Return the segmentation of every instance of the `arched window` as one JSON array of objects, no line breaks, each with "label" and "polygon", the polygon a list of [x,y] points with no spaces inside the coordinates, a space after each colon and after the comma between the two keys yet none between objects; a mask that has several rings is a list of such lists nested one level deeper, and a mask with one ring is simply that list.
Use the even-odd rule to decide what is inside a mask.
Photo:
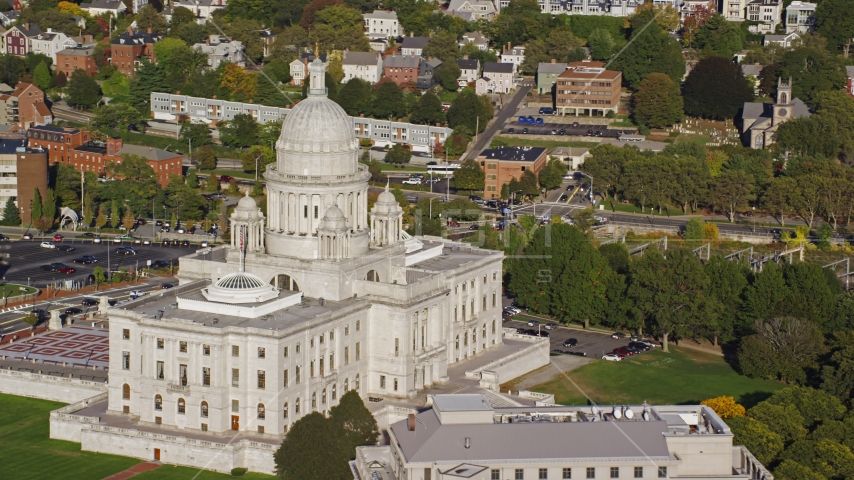
[{"label": "arched window", "polygon": [[486,330],[486,325],[485,322],[482,326],[482,337],[485,339],[487,335]]},{"label": "arched window", "polygon": [[322,392],[321,399],[321,403],[325,405],[327,402],[327,390],[325,387]]},{"label": "arched window", "polygon": [[295,401],[295,412],[296,414],[300,414],[300,399],[298,396]]},{"label": "arched window", "polygon": [[155,395],[154,400],[154,407],[155,411],[162,411],[162,399],[161,395],[157,394],[159,395]]},{"label": "arched window", "polygon": [[257,407],[257,413],[258,419],[265,419],[265,408],[264,404],[260,403],[259,403]]},{"label": "arched window", "polygon": [[335,401],[337,398],[337,384],[333,384],[331,393],[332,397],[331,396],[332,401]]},{"label": "arched window", "polygon": [[367,273],[366,280],[369,281],[376,282],[380,282],[380,278],[378,274],[375,270],[371,270]]},{"label": "arched window", "polygon": [[347,393],[345,392],[349,391],[349,379],[347,378],[345,378],[344,383],[344,392]]},{"label": "arched window", "polygon": [[316,409],[317,405],[317,399],[316,392],[314,392],[312,393],[311,402],[311,407],[313,410]]},{"label": "arched window", "polygon": [[122,398],[125,399],[130,399],[131,391],[130,385],[128,384],[124,384],[122,388]]},{"label": "arched window", "polygon": [[301,291],[297,283],[293,278],[288,275],[280,274],[273,278],[270,283],[275,286],[280,290],[295,291]]},{"label": "arched window", "polygon": [[358,392],[360,389],[360,374],[357,373],[356,377],[355,378],[355,390]]},{"label": "arched window", "polygon": [[460,348],[460,339],[458,334],[455,339],[455,348],[458,349]]},{"label": "arched window", "polygon": [[185,414],[186,406],[185,401],[183,398],[179,398],[177,404],[177,413],[180,414]]},{"label": "arched window", "polygon": [[288,402],[285,402],[283,408],[283,416],[284,418],[288,418],[289,412],[289,407]]},{"label": "arched window", "polygon": [[301,344],[298,342],[295,349],[296,353],[299,354],[301,349]]},{"label": "arched window", "polygon": [[209,413],[209,409],[208,404],[206,401],[202,401],[201,404],[201,417],[203,418],[207,418]]}]

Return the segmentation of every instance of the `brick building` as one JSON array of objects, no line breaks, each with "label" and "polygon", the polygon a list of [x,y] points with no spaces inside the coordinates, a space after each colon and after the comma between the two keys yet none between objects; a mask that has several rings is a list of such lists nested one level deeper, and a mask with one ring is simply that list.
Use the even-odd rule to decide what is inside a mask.
[{"label": "brick building", "polygon": [[556,109],[562,115],[571,114],[578,115],[603,116],[610,111],[617,113],[621,95],[621,88],[622,74],[618,71],[606,70],[603,62],[581,61],[570,63],[566,71],[558,76],[556,84]]},{"label": "brick building", "polygon": [[99,72],[94,57],[94,46],[87,46],[85,47],[73,47],[62,50],[57,53],[56,66],[57,74],[61,72],[69,79],[73,72],[79,69],[84,70],[88,76],[93,77]]},{"label": "brick building", "polygon": [[19,136],[5,136],[0,139],[0,202],[4,207],[10,198],[15,202],[21,218],[28,224],[31,220],[31,204],[36,187],[43,198],[47,193],[49,176],[47,161],[47,155],[43,152],[33,151],[26,148],[26,140]]},{"label": "brick building", "polygon": [[134,77],[141,60],[146,57],[152,64],[156,62],[153,46],[156,42],[162,39],[162,35],[152,33],[150,28],[148,32],[134,32],[130,26],[127,32],[114,38],[111,42],[111,64],[115,66],[119,71],[129,77]]},{"label": "brick building", "polygon": [[16,125],[23,129],[31,127],[51,124],[53,118],[51,113],[44,101],[44,92],[34,85],[26,82],[19,82],[11,93],[0,94],[0,122],[9,125]]},{"label": "brick building", "polygon": [[76,128],[64,128],[43,126],[30,128],[27,132],[28,147],[32,149],[41,148],[47,152],[50,164],[61,163],[71,164],[71,150],[75,147],[87,143],[91,140],[89,132],[80,130]]},{"label": "brick building", "polygon": [[123,155],[136,155],[147,159],[149,165],[154,171],[157,182],[162,186],[166,185],[172,175],[182,176],[182,155],[157,148],[133,145],[124,145],[121,137],[107,138],[106,142],[93,141],[75,147],[71,150],[70,163],[79,171],[88,171],[95,172],[100,176],[107,176],[106,166],[114,162],[121,164]]},{"label": "brick building", "polygon": [[536,175],[547,163],[546,149],[539,147],[500,147],[481,151],[477,159],[485,173],[484,198],[499,198],[503,185],[509,184],[512,178],[520,179],[526,170],[530,170]]},{"label": "brick building", "polygon": [[413,55],[391,55],[386,57],[383,66],[384,73],[383,77],[392,81],[400,86],[407,84],[415,84],[418,78],[420,65],[422,57]]}]

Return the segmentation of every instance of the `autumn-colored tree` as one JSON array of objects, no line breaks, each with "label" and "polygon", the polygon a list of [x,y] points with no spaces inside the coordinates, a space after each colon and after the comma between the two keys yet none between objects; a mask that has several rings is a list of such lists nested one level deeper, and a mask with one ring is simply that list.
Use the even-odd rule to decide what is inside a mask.
[{"label": "autumn-colored tree", "polygon": [[740,417],[745,415],[746,411],[745,407],[735,402],[734,398],[731,396],[720,396],[702,401],[701,404],[711,408],[723,419],[727,419],[735,417]]},{"label": "autumn-colored tree", "polygon": [[130,229],[135,223],[135,220],[133,215],[129,207],[127,207],[126,210],[124,217],[122,219],[122,224],[126,229]]},{"label": "autumn-colored tree", "polygon": [[313,0],[304,7],[300,24],[304,29],[309,30],[314,23],[317,12],[327,7],[341,4],[340,0]]},{"label": "autumn-colored tree", "polygon": [[247,72],[244,68],[232,63],[228,63],[225,68],[222,77],[220,87],[231,91],[230,98],[233,101],[243,101],[251,99],[255,94],[257,86],[257,82],[258,72]]}]

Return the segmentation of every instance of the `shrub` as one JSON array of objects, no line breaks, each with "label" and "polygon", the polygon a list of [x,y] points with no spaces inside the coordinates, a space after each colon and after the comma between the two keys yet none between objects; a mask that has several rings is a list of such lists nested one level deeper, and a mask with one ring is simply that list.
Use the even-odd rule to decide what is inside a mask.
[{"label": "shrub", "polygon": [[615,118],[616,116],[615,112],[614,111],[610,111],[606,113],[606,118]]},{"label": "shrub", "polygon": [[703,238],[707,240],[715,240],[719,239],[719,229],[715,224],[711,223],[707,223],[703,225]]},{"label": "shrub", "polygon": [[240,467],[241,468],[234,468],[230,471],[232,476],[237,476],[237,477],[245,475],[248,469],[244,468]]},{"label": "shrub", "polygon": [[732,396],[721,396],[702,401],[701,404],[711,408],[723,419],[727,419],[740,416],[744,416],[746,413],[746,408],[736,402]]},{"label": "shrub", "polygon": [[639,125],[641,126],[638,126],[638,130],[639,134],[644,135],[649,135],[650,133],[650,129],[647,127],[643,125]]}]

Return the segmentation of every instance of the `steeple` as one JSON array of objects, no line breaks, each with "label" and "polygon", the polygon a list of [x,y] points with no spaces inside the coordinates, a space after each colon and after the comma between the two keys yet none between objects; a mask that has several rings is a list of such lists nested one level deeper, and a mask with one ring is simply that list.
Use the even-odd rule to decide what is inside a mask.
[{"label": "steeple", "polygon": [[310,82],[308,93],[308,97],[317,96],[326,97],[328,92],[325,83],[325,77],[326,67],[319,57],[319,44],[316,43],[315,55],[315,59],[310,63],[308,68],[309,72]]}]

